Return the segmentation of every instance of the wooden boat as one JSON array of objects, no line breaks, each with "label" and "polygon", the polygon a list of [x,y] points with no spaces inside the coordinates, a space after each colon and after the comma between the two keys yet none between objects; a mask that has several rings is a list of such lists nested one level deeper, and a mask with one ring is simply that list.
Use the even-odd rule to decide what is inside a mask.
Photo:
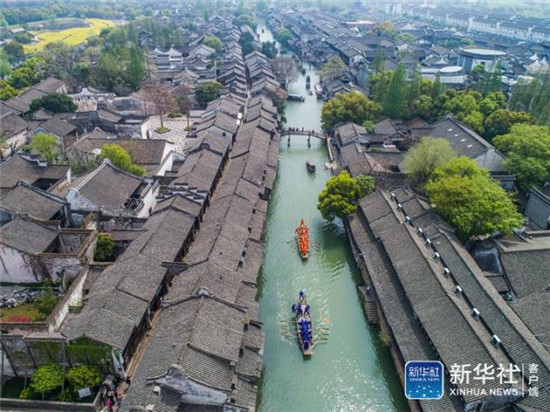
[{"label": "wooden boat", "polygon": [[309,89],[311,85],[311,80],[309,75],[307,75],[306,78],[306,89]]},{"label": "wooden boat", "polygon": [[309,253],[309,228],[305,224],[303,219],[302,219],[298,228],[296,228],[295,233],[299,236],[297,237],[298,247],[299,253],[302,259],[308,259]]},{"label": "wooden boat", "polygon": [[314,87],[316,95],[316,96],[318,99],[322,99],[322,87],[318,84],[317,83]]},{"label": "wooden boat", "polygon": [[298,303],[292,306],[296,316],[296,330],[297,336],[302,352],[304,356],[310,356],[313,354],[315,342],[310,308],[307,302],[305,292],[301,291],[299,295]]},{"label": "wooden boat", "polygon": [[292,94],[288,94],[287,100],[288,99],[290,101],[298,101],[303,102],[305,101],[305,97],[300,95]]},{"label": "wooden boat", "polygon": [[316,171],[316,167],[315,163],[309,161],[309,160],[307,161],[306,162],[306,166],[308,171],[312,173]]}]

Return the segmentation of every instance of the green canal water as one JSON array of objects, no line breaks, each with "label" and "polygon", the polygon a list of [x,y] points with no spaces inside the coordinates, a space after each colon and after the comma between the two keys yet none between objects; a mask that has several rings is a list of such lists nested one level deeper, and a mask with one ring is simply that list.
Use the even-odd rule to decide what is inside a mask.
[{"label": "green canal water", "polygon": [[[328,159],[324,142],[312,138],[310,149],[307,144],[307,137],[293,135],[289,148],[285,137],[281,143],[280,160],[277,178],[269,207],[266,232],[266,248],[260,284],[261,317],[266,337],[264,356],[264,370],[260,387],[259,410],[263,412],[282,411],[304,412],[315,411],[404,411],[408,410],[389,351],[380,340],[378,332],[367,324],[356,287],[363,282],[351,254],[343,224],[324,222],[316,208],[317,197],[331,173],[323,167]],[[311,359],[303,358],[296,339],[290,308],[300,289],[305,289],[312,311],[316,339],[315,352]],[[305,103],[287,102],[286,108],[287,126],[319,130],[322,103],[306,93],[304,74],[296,82],[291,84],[289,92],[306,96]],[[310,223],[311,257],[305,263],[300,259],[293,233],[301,218]],[[305,164],[308,159],[314,161],[318,167],[315,174],[308,174]],[[316,71],[307,69],[314,86],[317,80]]]}]

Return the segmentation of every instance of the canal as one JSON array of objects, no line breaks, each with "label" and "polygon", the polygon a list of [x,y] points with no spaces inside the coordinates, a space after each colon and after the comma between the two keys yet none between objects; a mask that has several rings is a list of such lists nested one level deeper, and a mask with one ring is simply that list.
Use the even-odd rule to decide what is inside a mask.
[{"label": "canal", "polygon": [[[292,136],[289,148],[286,138],[282,139],[278,175],[269,205],[266,233],[266,247],[260,285],[261,318],[266,336],[264,359],[264,370],[260,387],[259,410],[263,412],[282,411],[302,412],[311,411],[408,411],[401,386],[388,349],[381,341],[378,331],[370,327],[365,319],[356,286],[363,282],[353,259],[342,222],[330,223],[324,221],[316,208],[317,197],[331,173],[323,167],[327,159],[327,152],[323,142],[312,138],[310,149],[304,136]],[[290,308],[300,289],[305,289],[311,306],[317,341],[312,359],[304,359],[297,343]],[[305,96],[306,102],[286,102],[287,126],[319,130],[322,102],[306,93],[304,74],[299,79],[290,85],[288,92]],[[309,222],[311,249],[309,261],[303,263],[297,253],[294,230],[302,218]],[[308,174],[305,165],[307,160],[313,160],[317,166],[316,174]],[[314,86],[318,78],[315,70],[307,69]],[[268,34],[266,29],[262,35],[264,42]]]}]

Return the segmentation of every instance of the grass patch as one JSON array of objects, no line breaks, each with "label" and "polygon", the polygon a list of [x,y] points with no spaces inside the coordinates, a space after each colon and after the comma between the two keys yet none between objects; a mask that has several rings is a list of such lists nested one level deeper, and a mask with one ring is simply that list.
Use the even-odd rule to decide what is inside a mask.
[{"label": "grass patch", "polygon": [[61,41],[68,45],[73,46],[83,43],[91,36],[99,35],[102,29],[115,26],[115,22],[113,21],[100,19],[84,19],[91,25],[88,27],[79,27],[56,31],[47,31],[38,33],[38,37],[42,40],[38,43],[35,43],[24,46],[24,51],[28,54],[40,51],[48,44]]},{"label": "grass patch", "polygon": [[159,127],[155,129],[155,132],[160,133],[165,133],[171,130],[171,129],[165,126],[163,127]]},{"label": "grass patch", "polygon": [[16,307],[12,308],[0,308],[0,320],[3,322],[19,322],[23,323],[38,322],[45,320],[47,317],[40,313],[36,307],[34,303],[25,303]]}]

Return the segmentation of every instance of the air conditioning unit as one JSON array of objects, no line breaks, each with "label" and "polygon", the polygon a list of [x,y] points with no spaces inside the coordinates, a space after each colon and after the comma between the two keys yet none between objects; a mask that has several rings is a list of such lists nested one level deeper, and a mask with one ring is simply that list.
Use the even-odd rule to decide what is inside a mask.
[{"label": "air conditioning unit", "polygon": [[478,309],[477,308],[473,308],[472,311],[472,316],[475,320],[479,320],[480,318],[480,313]]},{"label": "air conditioning unit", "polygon": [[423,229],[419,227],[417,230],[417,233],[423,236]]},{"label": "air conditioning unit", "polygon": [[409,216],[405,216],[405,222],[408,223],[412,220],[411,219]]},{"label": "air conditioning unit", "polygon": [[450,271],[446,266],[443,271],[443,273],[446,277],[450,276]]},{"label": "air conditioning unit", "polygon": [[434,259],[435,261],[439,261],[440,257],[440,254],[437,252],[435,252],[434,255]]},{"label": "air conditioning unit", "polygon": [[430,239],[428,238],[426,238],[426,244],[427,246],[431,246],[432,243]]},{"label": "air conditioning unit", "polygon": [[400,211],[402,208],[402,206],[399,202],[397,206]]},{"label": "air conditioning unit", "polygon": [[499,348],[501,343],[501,342],[500,338],[496,335],[493,335],[491,339],[491,343],[497,348]]},{"label": "air conditioning unit", "polygon": [[454,291],[457,296],[461,296],[463,291],[461,287],[457,285],[454,290]]}]

